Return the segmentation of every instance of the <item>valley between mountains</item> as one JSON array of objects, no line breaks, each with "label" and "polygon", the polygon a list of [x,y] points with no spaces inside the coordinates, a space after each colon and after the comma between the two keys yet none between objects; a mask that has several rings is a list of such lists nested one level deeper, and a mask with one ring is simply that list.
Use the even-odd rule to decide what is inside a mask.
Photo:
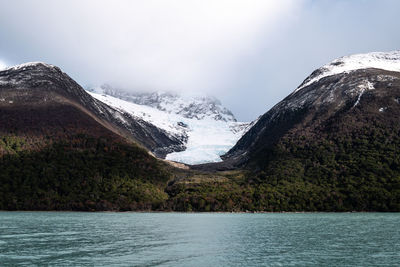
[{"label": "valley between mountains", "polygon": [[200,95],[181,95],[169,92],[132,92],[106,85],[85,90],[58,67],[40,62],[26,63],[0,71],[0,210],[42,210],[119,211],[153,210],[162,211],[400,211],[400,51],[351,55],[337,59],[312,72],[293,92],[253,122],[238,122],[232,113],[213,97]]}]

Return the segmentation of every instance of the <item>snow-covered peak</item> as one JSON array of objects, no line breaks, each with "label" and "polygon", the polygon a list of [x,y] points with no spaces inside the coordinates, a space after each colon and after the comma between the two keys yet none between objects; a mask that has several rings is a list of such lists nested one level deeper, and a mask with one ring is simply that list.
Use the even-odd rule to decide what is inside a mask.
[{"label": "snow-covered peak", "polygon": [[42,67],[51,68],[57,68],[53,65],[42,62],[28,62],[26,63],[25,63],[9,67],[7,67],[1,70],[2,71],[8,71],[19,70],[23,70],[24,68],[39,67],[44,66]]},{"label": "snow-covered peak", "polygon": [[237,121],[232,112],[227,109],[228,108],[223,107],[220,101],[214,97],[203,95],[187,95],[161,91],[153,92],[144,92],[140,93],[136,92],[130,92],[116,89],[108,85],[103,85],[99,88],[91,90],[97,93],[113,96],[136,104],[149,106],[158,109],[158,110],[172,114],[177,114],[186,118],[202,120],[205,119],[209,119],[225,121]]},{"label": "snow-covered peak", "polygon": [[[47,81],[48,83],[49,74],[54,75],[63,75],[63,77],[57,77],[61,79],[66,78],[67,75],[64,73],[56,66],[42,62],[30,62],[4,68],[0,72],[0,85],[17,86],[20,84],[43,81]],[[66,86],[65,89],[69,89]]]},{"label": "snow-covered peak", "polygon": [[342,73],[347,73],[356,70],[360,69],[373,68],[381,69],[391,71],[400,71],[400,50],[395,51],[387,52],[374,52],[362,54],[357,54],[346,56],[336,59],[313,72],[294,92],[301,90],[301,89],[314,83],[325,77]]}]

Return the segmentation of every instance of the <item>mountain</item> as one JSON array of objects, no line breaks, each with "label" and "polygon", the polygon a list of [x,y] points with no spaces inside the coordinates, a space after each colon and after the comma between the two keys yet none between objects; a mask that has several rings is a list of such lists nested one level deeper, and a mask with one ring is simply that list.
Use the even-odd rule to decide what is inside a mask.
[{"label": "mountain", "polygon": [[261,117],[257,122],[224,157],[225,166],[245,168],[252,171],[256,176],[253,180],[271,190],[270,194],[286,196],[286,207],[304,207],[313,209],[354,210],[398,210],[400,206],[400,123],[400,51],[362,54],[339,58],[315,71],[293,92]]},{"label": "mountain", "polygon": [[[33,134],[44,134],[55,135],[54,130],[59,131],[61,125],[67,136],[78,131],[96,134],[100,132],[104,133],[107,131],[131,140],[140,144],[157,155],[162,157],[169,153],[183,150],[183,142],[169,135],[164,131],[145,121],[137,118],[108,106],[92,97],[67,75],[57,67],[41,62],[37,63],[29,63],[9,68],[0,72],[0,103],[2,116],[0,118],[0,131],[6,132],[12,129],[21,133],[27,131]],[[96,132],[90,127],[102,128]],[[85,120],[79,121],[82,116]]]},{"label": "mountain", "polygon": [[215,120],[228,121],[236,121],[236,119],[230,110],[222,106],[221,102],[217,99],[215,97],[202,95],[203,96],[186,96],[175,93],[169,92],[130,92],[114,88],[107,84],[101,86],[100,91],[105,94],[140,105],[146,105],[168,113],[178,114],[186,118],[199,120],[207,118],[211,118]]},{"label": "mountain", "polygon": [[166,132],[144,121],[114,109],[93,98],[74,81],[57,67],[43,63],[28,63],[0,71],[0,209],[89,210],[116,210],[151,209],[163,202],[168,197],[162,189],[170,178],[170,173],[165,170],[166,165],[150,155],[146,149],[161,153],[170,152],[172,147],[181,145],[180,141],[170,137]]},{"label": "mountain", "polygon": [[138,93],[129,92],[113,88],[109,85],[103,85],[102,87],[89,90],[89,92],[93,97],[122,112],[129,114],[133,117],[147,122],[165,131],[170,136],[181,141],[185,147],[182,152],[174,152],[167,155],[165,159],[190,164],[195,164],[221,161],[220,156],[229,150],[244,133],[249,127],[250,123],[238,122],[232,113],[222,105],[220,101],[213,97],[205,96],[195,96],[179,95],[176,93],[162,92]]},{"label": "mountain", "polygon": [[281,138],[287,136],[293,138],[304,136],[306,138],[312,137],[321,139],[327,135],[339,135],[343,132],[330,132],[334,129],[349,132],[356,131],[367,125],[360,123],[367,121],[371,122],[390,124],[392,120],[396,124],[396,114],[398,107],[398,89],[397,85],[400,69],[400,51],[386,53],[380,52],[348,56],[337,59],[313,72],[295,91],[262,116],[258,121],[223,158],[232,160],[239,164],[246,162],[252,153],[256,153],[275,144]]},{"label": "mountain", "polygon": [[[100,92],[87,93],[69,77],[54,66],[36,62],[0,71],[0,210],[164,210],[187,211],[400,211],[400,52],[359,54],[340,58],[314,71],[297,89],[250,125],[239,123],[212,98],[200,100],[161,93],[128,96],[134,103]],[[172,139],[178,141],[191,158],[218,156],[216,145],[233,140],[228,132],[240,140],[223,156],[224,161],[175,168],[147,153],[152,141],[155,148],[161,139],[157,133],[162,133],[166,140],[165,147],[170,147]],[[236,128],[245,133],[242,137],[233,134]],[[181,153],[167,153],[167,157]],[[229,149],[226,145],[221,151]]]}]

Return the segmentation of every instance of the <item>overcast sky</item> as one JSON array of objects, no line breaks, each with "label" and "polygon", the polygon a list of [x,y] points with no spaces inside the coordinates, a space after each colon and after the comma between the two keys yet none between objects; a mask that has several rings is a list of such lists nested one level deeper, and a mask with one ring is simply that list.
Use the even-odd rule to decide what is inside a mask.
[{"label": "overcast sky", "polygon": [[95,0],[36,1],[0,0],[0,67],[13,65],[31,61],[42,61],[57,65],[83,86],[93,86],[108,83],[134,91],[159,90],[209,94],[217,97],[242,121],[253,120],[265,112],[297,87],[314,69],[340,56],[373,51],[388,51],[400,49],[400,1],[394,0],[259,0],[200,0],[196,1],[188,0],[105,1]]}]

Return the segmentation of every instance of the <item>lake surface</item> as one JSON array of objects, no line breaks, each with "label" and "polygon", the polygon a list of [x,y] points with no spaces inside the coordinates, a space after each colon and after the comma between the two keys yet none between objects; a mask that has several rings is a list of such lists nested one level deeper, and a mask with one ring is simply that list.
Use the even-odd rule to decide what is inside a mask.
[{"label": "lake surface", "polygon": [[395,213],[286,213],[278,214],[178,213],[86,213],[64,212],[0,212],[0,266],[16,265],[101,266],[290,266],[400,266],[400,213]]}]

